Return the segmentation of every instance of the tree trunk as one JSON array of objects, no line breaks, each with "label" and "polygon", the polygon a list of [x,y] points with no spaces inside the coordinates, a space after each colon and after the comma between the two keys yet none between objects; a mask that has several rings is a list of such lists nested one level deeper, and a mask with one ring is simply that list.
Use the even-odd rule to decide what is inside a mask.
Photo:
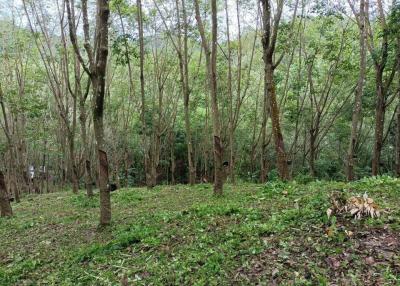
[{"label": "tree trunk", "polygon": [[192,141],[190,122],[189,103],[189,96],[185,96],[184,110],[185,116],[184,114],[185,120],[185,126],[186,134],[188,163],[189,171],[189,183],[190,185],[194,185],[196,181],[196,167],[194,161],[194,155]]},{"label": "tree trunk", "polygon": [[212,20],[212,29],[211,60],[210,64],[211,86],[211,97],[213,116],[213,132],[214,154],[214,167],[215,171],[214,188],[214,193],[217,195],[222,195],[225,176],[224,175],[224,171],[222,163],[223,159],[223,146],[221,136],[221,127],[217,97],[217,73],[216,69],[217,53],[217,7],[216,0],[211,0]]},{"label": "tree trunk", "polygon": [[211,102],[213,125],[213,143],[214,165],[214,194],[220,196],[223,192],[223,186],[225,178],[225,173],[223,165],[223,146],[221,138],[221,127],[217,94],[217,76],[216,72],[217,48],[217,7],[216,0],[211,0],[212,24],[212,30],[211,51],[207,41],[202,20],[201,19],[198,0],[195,0],[195,6],[196,18],[200,34],[202,39],[202,43],[205,54],[207,69],[207,73],[209,80],[210,88]]},{"label": "tree trunk", "polygon": [[194,155],[191,130],[190,114],[189,95],[190,97],[189,79],[188,56],[188,44],[187,46],[188,38],[188,26],[185,2],[186,1],[182,0],[183,26],[184,33],[183,44],[183,80],[184,104],[184,114],[185,126],[187,141],[187,151],[189,170],[189,184],[194,185],[196,181],[196,165],[194,161]]},{"label": "tree trunk", "polygon": [[98,50],[96,50],[96,61],[94,64],[93,68],[95,72],[91,74],[94,98],[93,120],[94,130],[97,146],[97,153],[99,165],[99,178],[100,200],[100,225],[109,225],[111,222],[111,206],[110,193],[107,187],[108,181],[108,160],[105,148],[104,133],[103,118],[104,106],[105,86],[106,68],[108,52],[108,22],[110,10],[109,9],[109,0],[97,0],[97,24]]},{"label": "tree trunk", "polygon": [[[272,131],[277,159],[277,167],[279,175],[282,180],[289,180],[289,171],[287,163],[287,156],[285,150],[284,142],[280,124],[280,113],[276,98],[276,92],[274,76],[274,70],[280,62],[274,63],[274,54],[280,19],[283,8],[283,1],[279,1],[273,21],[271,21],[271,5],[270,0],[260,0],[262,4],[262,15],[263,27],[262,42],[263,50],[264,72],[264,96],[268,98],[269,104],[272,127]],[[271,22],[273,22],[272,28],[271,26]]]},{"label": "tree trunk", "polygon": [[75,161],[75,152],[74,135],[70,134],[69,134],[68,138],[69,146],[69,158],[70,172],[72,184],[72,189],[74,194],[77,194],[79,190],[79,185],[78,178],[77,169]]},{"label": "tree trunk", "polygon": [[227,0],[225,0],[226,27],[227,33],[227,46],[228,50],[227,57],[228,63],[227,86],[228,93],[229,109],[229,132],[228,130],[229,138],[229,142],[230,162],[229,167],[231,182],[233,183],[235,182],[235,178],[233,166],[234,162],[233,163],[234,153],[234,125],[233,104],[232,81],[232,54],[230,36],[229,22],[229,18],[228,5]]},{"label": "tree trunk", "polygon": [[12,150],[11,159],[11,171],[10,169],[11,175],[11,180],[10,185],[12,185],[13,192],[15,201],[17,203],[21,202],[20,201],[21,184],[18,183],[18,175],[17,152],[15,146],[12,146],[10,150]]},{"label": "tree trunk", "polygon": [[[400,177],[400,89],[396,92],[398,92],[397,97],[398,95],[397,115],[396,138],[396,173],[397,177]],[[398,82],[398,86],[400,86],[400,36],[398,36],[397,39],[397,68]]]},{"label": "tree trunk", "polygon": [[[374,63],[375,73],[376,104],[375,117],[375,138],[372,163],[372,175],[376,176],[379,174],[381,162],[381,154],[383,142],[384,123],[386,108],[386,98],[387,92],[393,78],[392,76],[388,77],[385,83],[383,81],[385,69],[388,58],[389,38],[388,37],[389,33],[384,32],[381,36],[381,45],[379,55],[374,50],[374,43],[372,40],[368,42],[368,47]],[[380,28],[384,31],[387,29],[384,9],[381,0],[377,0],[378,15]],[[373,33],[369,21],[365,22],[369,25],[368,27],[369,33]],[[368,1],[366,1],[366,14],[369,18],[368,5]],[[375,35],[371,35],[372,38]]]},{"label": "tree trunk", "polygon": [[83,148],[83,150],[85,174],[84,179],[85,177],[85,185],[87,192],[87,196],[92,198],[93,194],[92,185],[93,181],[91,175],[91,167],[90,154],[90,150],[88,142],[87,137],[86,123],[87,119],[85,107],[85,103],[81,101],[80,102],[80,114],[79,119],[80,121],[81,133]]},{"label": "tree trunk", "polygon": [[261,154],[260,159],[261,157],[260,179],[260,183],[265,183],[268,179],[268,167],[269,167],[267,158],[266,154],[267,144],[263,143],[262,146],[261,150]]},{"label": "tree trunk", "polygon": [[7,191],[4,174],[2,173],[4,172],[0,171],[0,216],[3,217],[8,217],[12,216],[12,210],[9,198]]},{"label": "tree trunk", "polygon": [[400,91],[399,93],[398,99],[397,114],[397,118],[396,135],[396,176],[400,178]]},{"label": "tree trunk", "polygon": [[124,165],[125,181],[125,185],[124,183],[125,188],[128,188],[129,186],[129,167],[130,169],[129,162],[129,155],[127,150],[125,150],[124,161]]},{"label": "tree trunk", "polygon": [[171,171],[170,180],[171,184],[173,185],[176,183],[175,178],[175,171],[176,167],[175,156],[175,152],[174,148],[175,142],[175,134],[173,130],[170,130],[169,134],[169,138],[170,156],[170,173]]},{"label": "tree trunk", "polygon": [[317,176],[316,175],[315,166],[316,148],[316,135],[315,137],[316,132],[312,125],[310,132],[310,156],[309,158],[310,174],[313,177]]},{"label": "tree trunk", "polygon": [[155,131],[157,134],[153,134],[153,139],[149,151],[149,166],[147,176],[147,187],[152,188],[156,186],[157,182],[158,174],[158,170],[160,154],[161,137],[158,135],[158,130]]},{"label": "tree trunk", "polygon": [[265,96],[266,92],[266,85],[264,85],[263,107],[262,119],[261,132],[261,144],[260,165],[260,183],[264,183],[267,181],[268,177],[268,168],[269,166],[267,158],[267,148],[269,144],[267,142],[267,133],[266,131],[267,127],[267,123],[269,116],[269,104],[268,97]]},{"label": "tree trunk", "polygon": [[379,173],[381,161],[381,153],[383,142],[384,123],[386,107],[385,106],[385,99],[383,87],[383,70],[378,66],[376,69],[376,94],[377,98],[375,114],[375,138],[373,154],[372,165],[372,175],[376,177]]},{"label": "tree trunk", "polygon": [[357,141],[359,134],[359,129],[360,119],[362,107],[362,99],[364,83],[365,79],[366,63],[366,45],[365,22],[365,0],[360,0],[359,29],[360,37],[359,35],[360,49],[360,70],[359,77],[355,94],[354,106],[353,107],[352,123],[350,140],[347,157],[347,163],[346,176],[348,181],[351,181],[355,179],[354,171],[355,159],[357,157],[355,153],[356,151]]},{"label": "tree trunk", "polygon": [[264,95],[269,97],[270,107],[270,112],[272,127],[272,132],[275,144],[275,148],[277,157],[277,167],[279,175],[282,180],[289,180],[289,172],[287,162],[287,157],[284,144],[283,136],[281,131],[279,115],[279,109],[277,103],[275,89],[275,83],[274,79],[272,63],[267,60],[265,64],[265,83],[267,87],[267,94]]},{"label": "tree trunk", "polygon": [[137,16],[139,37],[140,57],[139,55],[140,63],[140,81],[141,103],[141,112],[142,134],[142,139],[144,159],[144,169],[146,180],[146,185],[151,188],[150,172],[151,172],[150,168],[149,159],[149,149],[147,137],[146,116],[145,118],[146,112],[145,87],[144,72],[144,43],[143,28],[142,7],[141,0],[137,0]]}]

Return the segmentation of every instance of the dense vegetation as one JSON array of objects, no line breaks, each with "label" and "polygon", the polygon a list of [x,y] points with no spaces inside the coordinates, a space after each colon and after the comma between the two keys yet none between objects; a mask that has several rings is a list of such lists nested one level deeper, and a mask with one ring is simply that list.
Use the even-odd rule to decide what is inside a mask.
[{"label": "dense vegetation", "polygon": [[[126,186],[146,184],[146,169],[154,184],[172,182],[189,183],[189,155],[194,181],[213,180],[213,111],[204,53],[192,1],[178,3],[178,10],[175,1],[146,2],[143,14],[143,53],[144,97],[141,96],[140,65],[141,57],[136,3],[129,1],[110,1],[109,37],[104,106],[104,141],[109,160],[110,179]],[[85,160],[90,160],[92,182],[98,176],[91,106],[92,91],[87,74],[75,54],[69,35],[66,5],[60,0],[57,4],[42,1],[24,1],[25,5],[13,7],[10,12],[4,12],[1,24],[1,96],[8,123],[8,135],[1,133],[2,158],[16,157],[20,168],[46,166],[53,182],[60,184],[84,182]],[[360,72],[360,32],[348,3],[332,7],[323,1],[291,1],[283,5],[284,14],[279,25],[274,55],[275,61],[283,57],[274,71],[279,117],[290,174],[294,177],[307,174],[320,178],[345,179],[355,94]],[[264,91],[264,72],[263,47],[260,36],[263,32],[260,6],[254,1],[229,1],[227,6],[221,0],[218,4],[218,49],[216,54],[217,98],[223,161],[229,162],[233,177],[254,182],[277,176],[275,144],[269,118],[268,93]],[[365,76],[362,92],[362,109],[358,120],[359,130],[354,150],[355,177],[370,176],[374,152],[377,109],[377,64],[383,69],[384,103],[382,138],[378,173],[398,174],[396,167],[398,122],[397,114],[399,83],[398,62],[398,15],[395,4],[382,8],[386,26],[381,25],[378,2],[369,1],[368,28]],[[200,0],[199,7],[206,39],[211,32],[209,2]],[[82,18],[76,18],[78,48],[84,64],[89,68],[82,31]],[[89,41],[93,41],[95,7],[89,6]],[[73,13],[81,15],[81,4],[76,2]],[[12,137],[12,145],[19,154],[12,154],[7,136]],[[358,3],[352,2],[358,16]],[[184,74],[180,75],[180,64]]]},{"label": "dense vegetation", "polygon": [[[384,177],[375,179],[366,179],[350,184],[330,182],[316,182],[305,185],[297,182],[288,183],[272,182],[265,185],[248,184],[228,185],[222,198],[212,196],[212,188],[208,183],[192,187],[183,185],[156,187],[150,192],[144,188],[124,189],[112,194],[112,202],[114,206],[114,225],[106,231],[98,232],[95,208],[99,206],[98,200],[81,195],[71,197],[68,191],[39,196],[33,195],[26,197],[23,202],[15,206],[15,218],[0,221],[0,284],[34,285],[38,284],[79,285],[204,285],[236,285],[270,281],[278,285],[322,285],[326,284],[351,285],[398,285],[400,281],[400,180]],[[330,205],[330,196],[338,191],[348,196],[366,192],[375,199],[385,213],[380,219],[351,220],[347,217],[327,218],[325,211]],[[353,232],[350,238],[347,233]]]}]

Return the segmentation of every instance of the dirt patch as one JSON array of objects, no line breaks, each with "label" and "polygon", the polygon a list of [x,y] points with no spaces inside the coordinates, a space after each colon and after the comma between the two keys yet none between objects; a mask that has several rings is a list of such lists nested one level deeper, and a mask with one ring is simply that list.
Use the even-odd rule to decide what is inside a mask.
[{"label": "dirt patch", "polygon": [[0,265],[5,265],[11,261],[11,260],[7,254],[0,252]]},{"label": "dirt patch", "polygon": [[318,284],[325,283],[332,285],[352,285],[355,281],[361,285],[390,285],[390,277],[400,277],[400,234],[386,227],[382,228],[366,229],[353,234],[355,235],[343,243],[332,242],[321,234],[313,233],[298,234],[290,241],[281,242],[278,237],[264,237],[264,242],[270,246],[267,250],[245,261],[235,274],[235,281],[247,281],[253,284],[264,284],[268,281],[270,285],[290,285],[305,281],[313,281]]}]

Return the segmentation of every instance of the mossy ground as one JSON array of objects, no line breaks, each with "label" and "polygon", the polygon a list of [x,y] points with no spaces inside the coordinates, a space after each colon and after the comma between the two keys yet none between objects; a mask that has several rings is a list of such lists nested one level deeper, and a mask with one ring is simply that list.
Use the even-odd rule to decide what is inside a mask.
[{"label": "mossy ground", "polygon": [[[211,185],[183,186],[160,186],[150,190],[143,188],[122,189],[112,194],[113,222],[111,227],[101,230],[97,229],[98,215],[98,198],[89,199],[84,194],[74,195],[70,191],[24,197],[22,203],[13,205],[15,216],[9,219],[0,218],[0,285],[255,285],[321,285],[335,283],[339,285],[400,285],[400,180],[387,177],[363,180],[350,184],[335,182],[312,182],[305,185],[294,182],[288,183],[273,182],[263,185],[250,184],[226,185],[224,197],[213,197]],[[336,190],[344,191],[347,195],[367,193],[382,207],[382,216],[378,219],[354,220],[348,217],[327,218],[326,210],[329,206],[329,195]],[[346,236],[346,230],[354,233],[352,237]],[[325,230],[329,227],[333,229],[328,236]]]}]

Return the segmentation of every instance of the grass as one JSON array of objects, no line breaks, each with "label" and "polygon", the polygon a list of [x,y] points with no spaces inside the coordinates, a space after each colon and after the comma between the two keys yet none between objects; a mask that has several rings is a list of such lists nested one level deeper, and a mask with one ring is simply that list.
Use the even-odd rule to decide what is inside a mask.
[{"label": "grass", "polygon": [[[386,177],[364,179],[350,184],[338,182],[313,182],[306,184],[273,182],[263,185],[250,184],[226,185],[224,197],[217,198],[212,195],[212,185],[184,186],[159,186],[151,190],[140,188],[122,189],[112,194],[113,224],[107,230],[98,231],[98,198],[89,199],[82,193],[77,195],[67,192],[25,197],[22,203],[13,206],[15,216],[10,219],[0,219],[0,285],[233,285],[275,284],[284,285],[325,285],[333,283],[344,285],[400,285],[400,180]],[[367,192],[383,209],[382,218],[357,221],[347,217],[327,219],[326,210],[330,205],[329,195],[337,189],[348,195]],[[327,227],[334,230],[330,235],[325,234]],[[351,237],[346,236],[346,231],[351,231],[355,234]]]}]

